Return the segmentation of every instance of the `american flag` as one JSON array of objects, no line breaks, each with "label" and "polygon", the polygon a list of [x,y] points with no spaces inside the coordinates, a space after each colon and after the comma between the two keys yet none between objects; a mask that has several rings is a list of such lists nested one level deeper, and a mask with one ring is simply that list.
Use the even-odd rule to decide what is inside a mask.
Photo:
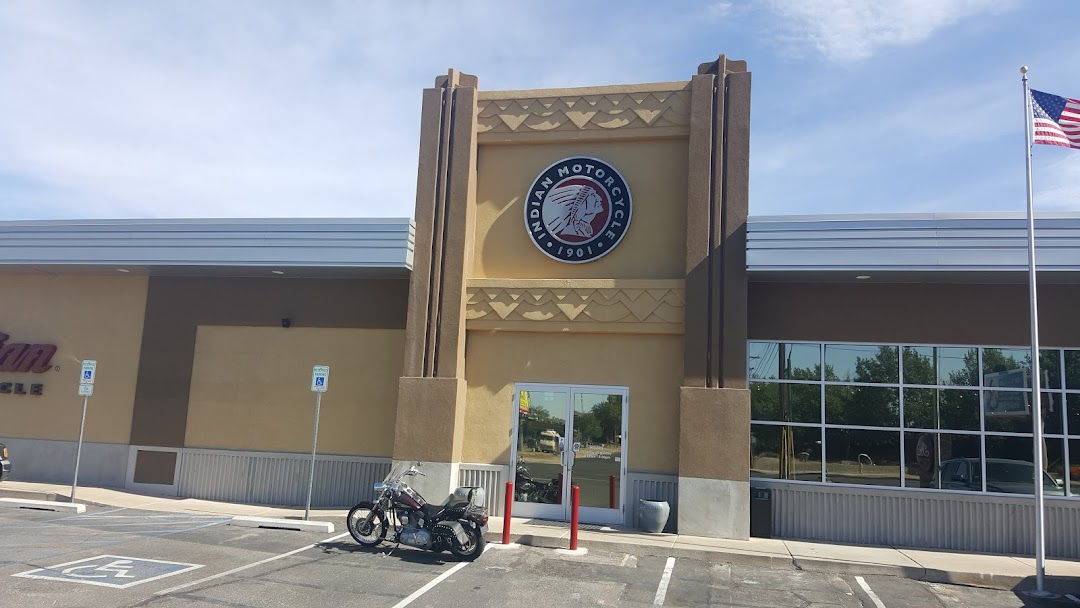
[{"label": "american flag", "polygon": [[1066,98],[1049,94],[1031,89],[1032,108],[1034,117],[1034,144],[1054,145],[1080,149],[1080,100]]}]

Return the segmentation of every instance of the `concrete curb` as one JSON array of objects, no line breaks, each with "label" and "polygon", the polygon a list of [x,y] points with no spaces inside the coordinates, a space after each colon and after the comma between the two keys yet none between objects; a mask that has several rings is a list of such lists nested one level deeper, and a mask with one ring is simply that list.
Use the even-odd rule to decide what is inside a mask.
[{"label": "concrete curb", "polygon": [[[883,575],[931,583],[940,583],[1009,591],[1017,591],[1027,587],[1025,579],[1029,577],[929,569],[918,567],[824,559],[786,556],[762,553],[758,554],[706,547],[698,549],[606,541],[593,539],[579,539],[579,547],[644,555],[680,557],[716,562],[761,567],[791,569],[812,572],[860,575]],[[523,545],[555,549],[567,549],[568,538],[522,534],[511,534],[511,541]],[[488,541],[501,543],[501,531],[487,533]]]},{"label": "concrete curb", "polygon": [[244,527],[280,529],[324,533],[332,533],[336,530],[331,522],[289,519],[282,519],[246,516],[236,516],[229,521],[229,525]]},{"label": "concrete curb", "polygon": [[76,513],[80,514],[86,512],[86,505],[78,503],[66,503],[44,500],[33,500],[17,498],[0,498],[0,507],[26,508],[31,509],[46,510],[59,512]]}]

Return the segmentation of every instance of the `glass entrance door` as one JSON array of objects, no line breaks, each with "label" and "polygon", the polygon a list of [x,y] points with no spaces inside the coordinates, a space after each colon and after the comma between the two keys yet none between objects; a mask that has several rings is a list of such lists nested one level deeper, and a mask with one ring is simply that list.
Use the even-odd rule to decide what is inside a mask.
[{"label": "glass entrance door", "polygon": [[571,488],[576,484],[580,489],[579,518],[586,523],[622,523],[625,473],[626,417],[628,390],[624,387],[578,386],[569,385],[517,384],[514,395],[514,438],[512,458],[515,466],[514,515],[559,520],[569,520]]}]

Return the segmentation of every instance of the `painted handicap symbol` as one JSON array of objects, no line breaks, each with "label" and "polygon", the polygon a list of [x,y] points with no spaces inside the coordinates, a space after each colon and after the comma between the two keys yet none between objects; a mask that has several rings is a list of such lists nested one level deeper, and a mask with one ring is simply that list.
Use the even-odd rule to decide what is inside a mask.
[{"label": "painted handicap symbol", "polygon": [[[115,574],[115,578],[138,578],[127,573],[135,566],[131,560],[116,560],[108,564],[100,566],[92,564],[68,568],[62,571],[62,574],[66,576],[73,576],[79,578],[109,578],[109,574]],[[81,574],[76,571],[90,569],[95,572],[99,572],[99,574]]]},{"label": "painted handicap symbol", "polygon": [[45,568],[40,568],[12,575],[16,577],[56,581],[74,582],[121,589],[186,572],[203,567],[202,565],[110,555],[100,555],[95,557],[59,564]]}]

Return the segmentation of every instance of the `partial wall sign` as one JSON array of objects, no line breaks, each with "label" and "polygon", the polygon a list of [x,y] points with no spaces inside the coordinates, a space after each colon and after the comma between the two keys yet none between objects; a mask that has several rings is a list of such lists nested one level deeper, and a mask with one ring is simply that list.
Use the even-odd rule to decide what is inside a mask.
[{"label": "partial wall sign", "polygon": [[[52,369],[51,360],[57,350],[56,345],[8,342],[10,336],[0,331],[0,373],[43,373]],[[0,395],[28,395],[39,396],[43,395],[44,385],[40,383],[29,383],[10,381],[0,377]]]},{"label": "partial wall sign", "polygon": [[12,342],[8,343],[9,335],[0,331],[0,372],[37,373],[43,373],[51,369],[51,360],[57,350],[57,346],[49,344],[36,344]]},{"label": "partial wall sign", "polygon": [[591,157],[570,157],[556,162],[539,174],[528,192],[524,213],[525,226],[534,243],[543,253],[556,260],[568,263],[582,263],[595,260],[605,255],[620,243],[630,224],[632,207],[631,195],[625,180],[617,170],[606,162]]}]

